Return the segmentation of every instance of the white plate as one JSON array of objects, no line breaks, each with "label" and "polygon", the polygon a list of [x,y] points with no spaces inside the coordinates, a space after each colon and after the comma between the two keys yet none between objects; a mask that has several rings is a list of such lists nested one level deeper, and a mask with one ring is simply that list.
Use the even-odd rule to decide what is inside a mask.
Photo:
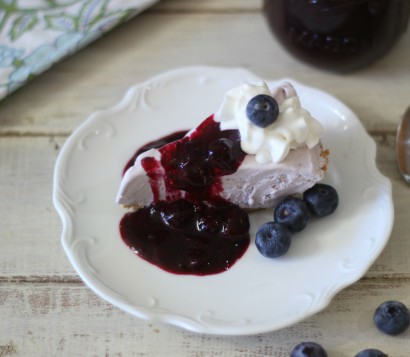
[{"label": "white plate", "polygon": [[[72,264],[85,283],[105,300],[138,317],[176,325],[195,332],[232,335],[261,333],[289,326],[325,308],[336,293],[361,278],[381,252],[388,240],[393,222],[393,210],[391,184],[377,169],[375,164],[376,146],[352,111],[332,96],[293,81],[302,103],[325,127],[323,145],[330,150],[331,161],[325,180],[337,189],[340,197],[340,205],[334,215],[311,222],[305,230],[294,236],[290,251],[283,257],[271,260],[260,256],[252,241],[244,256],[229,270],[220,274],[202,277],[170,274],[134,255],[120,238],[118,224],[125,210],[115,203],[115,196],[120,183],[122,170],[127,161],[138,147],[152,140],[175,131],[193,127],[219,108],[224,93],[229,89],[244,82],[259,82],[259,78],[245,70],[204,67],[191,67],[168,72],[130,89],[121,103],[113,108],[93,114],[66,142],[57,161],[54,180],[54,203],[63,223],[62,244]],[[272,219],[271,212],[251,213],[251,236],[253,237],[259,225]],[[272,87],[281,81],[269,82]]]}]

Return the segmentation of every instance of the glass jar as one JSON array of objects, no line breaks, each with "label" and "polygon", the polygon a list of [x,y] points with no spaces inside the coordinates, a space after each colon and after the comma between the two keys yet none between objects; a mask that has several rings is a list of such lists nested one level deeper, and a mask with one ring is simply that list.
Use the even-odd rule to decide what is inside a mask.
[{"label": "glass jar", "polygon": [[273,33],[287,50],[299,59],[320,68],[342,72],[346,72],[356,70],[373,62],[387,53],[395,44],[406,29],[410,10],[410,0],[264,0],[264,12]]}]

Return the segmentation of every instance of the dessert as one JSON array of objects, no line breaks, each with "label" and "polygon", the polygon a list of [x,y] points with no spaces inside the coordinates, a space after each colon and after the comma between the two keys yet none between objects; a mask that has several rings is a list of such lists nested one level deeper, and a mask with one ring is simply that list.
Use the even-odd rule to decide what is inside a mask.
[{"label": "dessert", "polygon": [[120,221],[120,229],[123,240],[137,255],[167,271],[179,274],[205,275],[218,273],[228,269],[244,254],[250,243],[248,210],[272,207],[278,200],[290,195],[302,193],[323,178],[328,161],[328,152],[322,148],[320,137],[323,129],[319,122],[301,107],[299,98],[291,84],[285,83],[272,93],[265,82],[258,85],[246,84],[232,89],[226,94],[219,111],[207,118],[195,128],[186,133],[178,132],[143,146],[126,166],[116,201],[131,210]]},{"label": "dessert", "polygon": [[[196,128],[187,133],[184,138],[157,149],[148,150],[137,157],[133,166],[125,172],[117,198],[118,203],[136,208],[143,207],[160,200],[170,201],[181,198],[193,198],[210,201],[221,198],[246,209],[255,209],[272,207],[279,199],[292,194],[301,193],[323,178],[329,156],[320,143],[321,125],[302,108],[295,91],[289,83],[285,83],[272,95],[266,84],[258,85],[244,85],[233,89],[227,93],[220,109],[216,114],[210,116]],[[246,113],[246,107],[250,100],[261,95],[276,99],[279,113],[274,123],[265,127],[256,125],[249,120]]]}]

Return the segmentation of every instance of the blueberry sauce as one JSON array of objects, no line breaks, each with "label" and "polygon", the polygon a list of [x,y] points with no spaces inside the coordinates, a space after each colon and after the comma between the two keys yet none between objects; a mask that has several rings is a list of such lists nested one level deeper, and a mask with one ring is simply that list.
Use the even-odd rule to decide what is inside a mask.
[{"label": "blueberry sauce", "polygon": [[[173,142],[159,149],[161,156],[160,164],[166,172],[165,180],[167,200],[174,200],[181,195],[181,190],[186,192],[185,198],[196,201],[207,201],[214,204],[220,200],[220,193],[222,189],[221,176],[234,173],[242,162],[245,156],[240,146],[240,135],[238,130],[229,130],[221,131],[219,123],[215,122],[212,115],[202,123],[188,136]],[[154,192],[154,201],[159,199],[155,194],[159,189],[154,186],[158,183],[157,173],[159,165],[155,158],[147,157],[142,160],[141,164],[151,179],[151,187]]]},{"label": "blueberry sauce", "polygon": [[321,69],[333,70],[339,72],[348,72],[362,68],[387,54],[398,41],[407,28],[410,11],[410,1],[404,0],[264,0],[264,12],[272,32],[287,50],[298,58]]},{"label": "blueberry sauce", "polygon": [[134,165],[134,163],[137,157],[142,153],[150,149],[157,148],[159,148],[173,141],[179,140],[180,139],[184,137],[188,131],[184,130],[186,131],[178,131],[165,136],[153,141],[147,143],[138,149],[130,159],[125,166],[123,170],[123,176],[127,170]]},{"label": "blueberry sauce", "polygon": [[[203,203],[192,203],[187,200],[179,200],[172,202],[160,201],[150,206],[134,212],[127,213],[123,218],[120,225],[124,242],[139,256],[157,266],[169,272],[179,274],[204,275],[219,273],[228,269],[243,255],[249,244],[249,222],[247,214],[238,207],[233,205],[219,206],[209,206]],[[230,228],[230,222],[239,221]]]},{"label": "blueberry sauce", "polygon": [[[124,172],[131,166],[139,154],[151,148],[157,148],[161,154],[161,162],[149,156],[141,160],[141,164],[150,179],[151,188],[154,195],[154,203],[136,211],[125,214],[120,223],[120,230],[123,240],[131,250],[144,259],[166,271],[177,274],[208,275],[222,272],[230,268],[246,251],[250,243],[248,214],[239,207],[226,201],[220,197],[222,188],[221,177],[236,172],[246,155],[241,149],[239,132],[235,130],[221,131],[218,123],[210,116],[188,136],[184,136],[186,132],[177,132],[149,143],[140,148],[127,164]],[[159,179],[165,179],[166,193],[166,201],[159,200]],[[166,176],[159,174],[160,165],[165,170]]]}]

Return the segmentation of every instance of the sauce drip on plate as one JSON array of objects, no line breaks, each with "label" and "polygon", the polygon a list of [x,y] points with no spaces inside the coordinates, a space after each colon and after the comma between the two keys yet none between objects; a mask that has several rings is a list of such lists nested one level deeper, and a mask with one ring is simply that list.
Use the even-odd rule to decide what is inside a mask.
[{"label": "sauce drip on plate", "polygon": [[[239,207],[224,200],[219,195],[222,189],[221,176],[236,172],[246,155],[240,148],[240,136],[237,130],[221,131],[217,122],[211,116],[187,137],[182,130],[146,144],[137,150],[125,167],[124,172],[132,165],[139,154],[151,148],[158,148],[161,154],[160,162],[151,157],[142,158],[141,164],[149,177],[152,191],[154,195],[154,203],[136,211],[125,214],[120,223],[120,231],[123,240],[131,250],[144,259],[166,271],[177,274],[208,275],[222,272],[230,268],[245,252],[250,244],[248,214]],[[167,201],[159,201],[157,193],[160,178],[158,174],[160,166],[166,171],[165,181],[167,196]]]}]

